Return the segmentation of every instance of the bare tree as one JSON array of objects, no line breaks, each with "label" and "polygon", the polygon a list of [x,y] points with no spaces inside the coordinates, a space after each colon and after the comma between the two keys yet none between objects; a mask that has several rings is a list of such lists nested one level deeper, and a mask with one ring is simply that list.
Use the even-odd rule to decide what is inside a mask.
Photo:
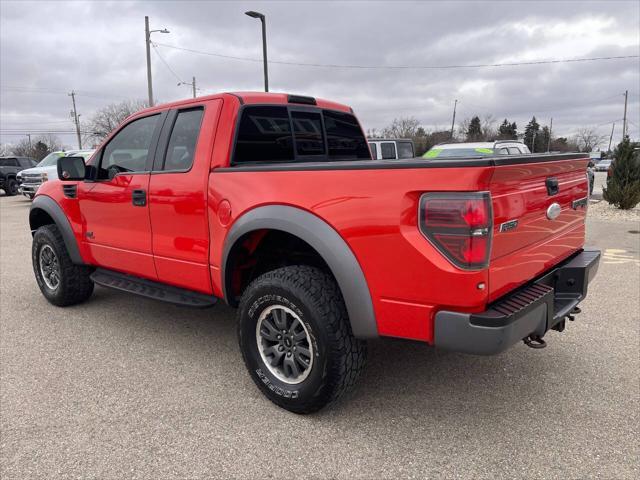
[{"label": "bare tree", "polygon": [[580,150],[580,151],[585,152],[590,152],[599,146],[607,139],[607,135],[602,135],[598,133],[596,127],[584,127],[579,129],[575,137],[575,142]]},{"label": "bare tree", "polygon": [[382,133],[384,137],[393,138],[412,138],[416,136],[420,123],[415,117],[400,117],[394,119],[392,123],[387,127],[383,129]]},{"label": "bare tree", "polygon": [[48,134],[35,137],[29,143],[29,140],[25,139],[20,140],[17,144],[13,145],[11,149],[12,154],[18,156],[25,156],[40,160],[53,151],[58,151],[63,149],[63,145],[58,137],[52,134]]},{"label": "bare tree", "polygon": [[498,132],[496,126],[495,127],[496,122],[495,118],[492,114],[488,114],[483,117],[481,123],[481,129],[483,141],[493,141],[498,136]]},{"label": "bare tree", "polygon": [[140,100],[127,100],[122,102],[108,105],[95,113],[84,128],[87,132],[85,136],[88,144],[96,144],[103,140],[114,129],[124,121],[130,115],[148,106],[147,102]]},{"label": "bare tree", "polygon": [[0,143],[0,156],[6,156],[10,155],[12,150],[12,146],[9,144],[4,143]]},{"label": "bare tree", "polygon": [[374,138],[379,138],[382,136],[381,135],[376,128],[368,128],[366,134],[367,138],[371,139]]}]

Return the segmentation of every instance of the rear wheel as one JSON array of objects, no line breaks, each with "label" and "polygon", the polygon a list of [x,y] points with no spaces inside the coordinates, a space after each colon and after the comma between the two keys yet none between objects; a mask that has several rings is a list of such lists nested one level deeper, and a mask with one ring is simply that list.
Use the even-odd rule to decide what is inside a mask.
[{"label": "rear wheel", "polygon": [[18,191],[18,182],[14,179],[12,178],[7,180],[6,187],[5,191],[7,196],[13,196],[17,195]]},{"label": "rear wheel", "polygon": [[311,413],[336,400],[354,385],[364,367],[366,356],[366,344],[353,336],[340,292],[333,278],[319,269],[306,266],[291,266],[268,272],[254,280],[244,292],[239,309],[239,342],[245,363],[253,380],[264,394],[273,402],[281,407],[296,413]]},{"label": "rear wheel", "polygon": [[58,306],[67,306],[83,302],[91,296],[94,288],[94,283],[89,277],[92,272],[90,267],[73,264],[67,250],[61,233],[56,225],[46,225],[37,229],[33,239],[32,248],[32,260],[35,277],[41,291],[47,300],[51,303]]}]

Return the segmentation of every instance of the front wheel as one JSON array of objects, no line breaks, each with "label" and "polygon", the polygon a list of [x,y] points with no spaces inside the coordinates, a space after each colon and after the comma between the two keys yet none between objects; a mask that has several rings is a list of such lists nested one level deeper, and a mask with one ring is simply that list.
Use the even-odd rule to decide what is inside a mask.
[{"label": "front wheel", "polygon": [[7,196],[14,196],[18,194],[18,183],[15,179],[11,178],[12,179],[8,179],[6,185],[5,192]]},{"label": "front wheel", "polygon": [[253,380],[264,394],[277,405],[295,413],[311,413],[336,400],[353,386],[364,368],[366,356],[366,343],[353,337],[342,297],[336,282],[330,275],[316,268],[305,266],[289,266],[265,273],[252,282],[243,294],[240,305],[238,330],[239,342],[245,363]]},{"label": "front wheel", "polygon": [[32,250],[32,261],[35,277],[41,292],[50,303],[59,306],[67,306],[83,302],[91,296],[94,288],[94,283],[90,278],[91,268],[73,263],[68,253],[61,233],[56,225],[46,225],[37,229],[33,237]]}]

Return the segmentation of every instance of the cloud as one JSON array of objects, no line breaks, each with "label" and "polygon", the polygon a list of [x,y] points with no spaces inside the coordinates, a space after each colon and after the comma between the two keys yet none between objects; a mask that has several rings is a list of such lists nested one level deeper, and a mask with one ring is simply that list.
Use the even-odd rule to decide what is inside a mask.
[{"label": "cloud", "polygon": [[[146,98],[144,15],[150,15],[152,28],[169,28],[170,34],[153,33],[154,42],[240,57],[261,58],[260,23],[242,13],[253,8],[266,14],[270,60],[347,65],[455,65],[601,56],[638,55],[640,48],[640,8],[637,2],[334,2],[4,2],[0,23],[0,143],[18,139],[17,133],[39,130],[70,131],[60,137],[73,146],[69,91],[76,89],[78,108],[84,120],[105,104],[128,98]],[[640,134],[640,63],[634,59],[550,65],[446,70],[318,68],[273,64],[269,68],[271,90],[313,95],[346,103],[354,107],[365,128],[382,128],[398,116],[416,116],[428,129],[449,126],[454,99],[458,99],[458,118],[487,114],[516,121],[521,128],[534,114],[545,124],[552,116],[556,133],[568,135],[584,125],[598,125],[604,133],[622,116],[624,90],[630,90],[629,103],[630,132],[637,138]],[[258,62],[231,60],[160,47],[152,50],[154,92],[161,102],[189,97],[190,87],[177,85],[177,80],[157,55],[161,55],[181,80],[189,81],[194,75],[202,93],[235,90],[262,90],[262,65]]]}]

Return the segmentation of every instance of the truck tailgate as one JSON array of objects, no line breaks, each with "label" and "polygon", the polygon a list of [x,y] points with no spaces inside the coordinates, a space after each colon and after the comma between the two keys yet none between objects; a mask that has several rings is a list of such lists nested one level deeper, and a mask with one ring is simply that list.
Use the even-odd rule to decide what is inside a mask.
[{"label": "truck tailgate", "polygon": [[542,161],[537,160],[533,163],[524,163],[527,159],[506,158],[502,161],[497,161],[490,185],[494,218],[494,232],[489,273],[489,302],[493,301],[513,289],[529,281],[566,258],[581,248],[584,244],[586,211],[588,200],[588,191],[586,169],[589,158],[579,155],[560,160]]}]

